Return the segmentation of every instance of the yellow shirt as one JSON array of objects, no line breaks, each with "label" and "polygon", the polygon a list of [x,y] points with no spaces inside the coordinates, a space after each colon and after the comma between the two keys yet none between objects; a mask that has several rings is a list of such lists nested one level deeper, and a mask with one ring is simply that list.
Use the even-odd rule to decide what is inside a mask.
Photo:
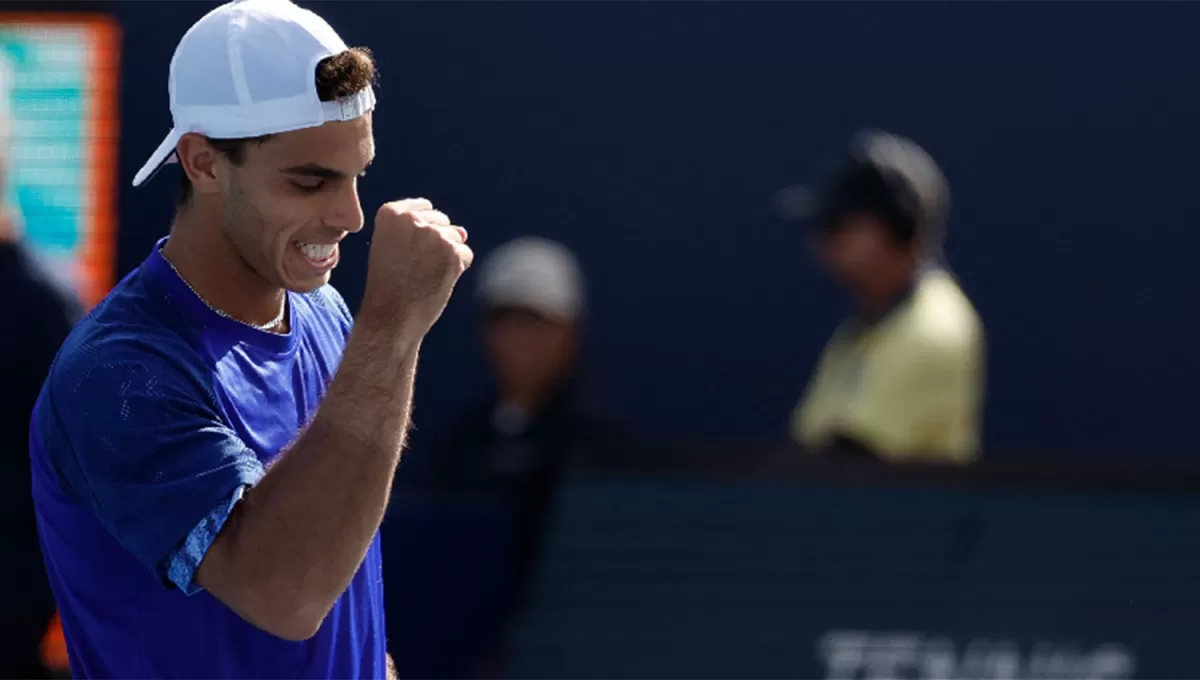
[{"label": "yellow shirt", "polygon": [[922,276],[909,298],[876,326],[858,333],[852,320],[841,325],[826,346],[813,377],[792,419],[792,435],[800,444],[819,448],[839,433],[858,442],[889,462],[971,462],[978,455],[985,369],[983,327],[974,309],[950,274],[937,269]]}]

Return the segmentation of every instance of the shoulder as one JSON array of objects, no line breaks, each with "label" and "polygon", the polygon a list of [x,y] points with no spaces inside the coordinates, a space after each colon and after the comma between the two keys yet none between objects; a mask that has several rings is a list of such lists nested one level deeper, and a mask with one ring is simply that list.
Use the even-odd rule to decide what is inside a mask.
[{"label": "shoulder", "polygon": [[310,293],[306,296],[316,306],[335,314],[347,321],[352,320],[352,316],[344,299],[340,293],[331,284],[327,284]]},{"label": "shoulder", "polygon": [[849,318],[838,325],[821,350],[817,359],[815,379],[821,377],[827,369],[832,369],[852,354],[860,336],[856,321]]},{"label": "shoulder", "polygon": [[984,338],[983,325],[976,311],[953,277],[948,272],[938,271],[927,275],[918,288],[909,307],[893,331],[898,345],[926,359],[960,360],[981,351]]},{"label": "shoulder", "polygon": [[174,329],[156,320],[144,310],[130,309],[127,304],[111,298],[99,306],[74,328],[63,345],[50,371],[47,381],[47,389],[59,415],[82,413],[80,406],[87,405],[87,412],[103,412],[126,397],[145,395],[173,396],[183,393],[212,401],[211,368],[188,340]]},{"label": "shoulder", "polygon": [[344,332],[348,333],[353,324],[353,317],[343,297],[332,285],[327,284],[311,292],[300,296],[309,306],[312,312],[324,318],[333,320]]},{"label": "shoulder", "polygon": [[120,470],[134,474],[133,463],[141,467],[142,455],[160,443],[174,441],[196,423],[209,424],[218,422],[219,405],[213,390],[213,374],[195,350],[182,337],[163,328],[106,324],[104,314],[85,319],[72,333],[54,363],[32,417],[33,430],[41,443],[39,451],[54,463],[60,474],[67,476],[73,489],[90,483],[78,476],[85,467],[94,472]]}]

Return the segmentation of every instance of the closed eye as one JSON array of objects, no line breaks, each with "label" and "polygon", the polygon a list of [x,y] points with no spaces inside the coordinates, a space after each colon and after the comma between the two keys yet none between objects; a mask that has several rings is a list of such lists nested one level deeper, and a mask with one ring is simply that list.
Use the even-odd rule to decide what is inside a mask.
[{"label": "closed eye", "polygon": [[[352,177],[341,171],[314,163],[309,163],[302,165],[286,168],[281,171],[284,175],[288,176],[293,186],[300,192],[306,194],[315,194],[328,187],[329,182],[345,182]],[[371,166],[369,161],[366,166],[354,179],[365,176],[367,167]]]},{"label": "closed eye", "polygon": [[307,182],[292,181],[293,185],[299,190],[304,193],[312,194],[318,192],[326,186],[326,180],[316,180],[315,182],[311,181]]}]

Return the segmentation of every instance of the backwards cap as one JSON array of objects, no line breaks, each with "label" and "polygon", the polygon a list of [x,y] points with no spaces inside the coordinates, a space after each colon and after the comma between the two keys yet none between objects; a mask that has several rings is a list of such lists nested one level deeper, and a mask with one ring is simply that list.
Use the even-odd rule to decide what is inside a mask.
[{"label": "backwards cap", "polygon": [[917,240],[924,249],[940,251],[950,207],[949,186],[940,168],[927,152],[909,138],[869,128],[857,134],[828,170],[824,179],[814,187],[800,186],[786,188],[777,195],[778,209],[786,219],[808,222],[818,227],[833,228],[848,214],[861,211],[873,213],[885,219],[895,235],[903,240]]},{"label": "backwards cap", "polygon": [[195,23],[180,40],[170,64],[168,91],[174,127],[133,179],[133,186],[141,185],[165,163],[176,160],[175,149],[183,134],[198,133],[213,139],[239,139],[286,132],[360,117],[374,109],[375,97],[371,86],[339,101],[321,102],[316,90],[315,75],[318,62],[349,49],[325,19],[286,0],[236,0],[217,7]]}]

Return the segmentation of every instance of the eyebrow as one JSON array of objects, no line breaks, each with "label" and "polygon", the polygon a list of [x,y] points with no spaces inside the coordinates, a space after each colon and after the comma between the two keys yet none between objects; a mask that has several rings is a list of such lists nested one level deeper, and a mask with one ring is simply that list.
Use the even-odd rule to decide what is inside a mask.
[{"label": "eyebrow", "polygon": [[[327,179],[344,179],[348,176],[344,172],[315,163],[308,163],[302,165],[294,166],[281,170],[282,173],[287,174],[318,178]],[[372,165],[374,158],[364,167],[363,172]]]}]

